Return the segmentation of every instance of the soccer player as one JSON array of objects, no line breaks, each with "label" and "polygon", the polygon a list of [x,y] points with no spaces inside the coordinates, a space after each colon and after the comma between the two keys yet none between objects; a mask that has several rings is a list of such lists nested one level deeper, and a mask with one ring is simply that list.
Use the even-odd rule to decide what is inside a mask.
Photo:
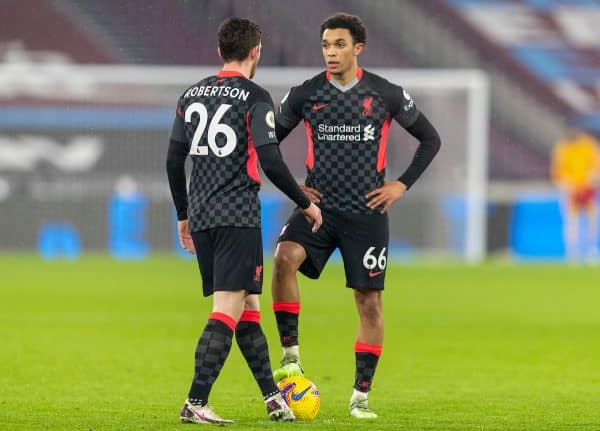
[{"label": "soccer player", "polygon": [[[273,379],[266,338],[261,328],[258,296],[262,289],[263,259],[262,255],[258,160],[270,180],[301,208],[301,212],[316,231],[322,222],[319,208],[306,197],[283,162],[276,139],[272,99],[267,91],[251,82],[260,56],[261,44],[261,31],[258,25],[246,19],[230,18],[222,23],[218,32],[219,54],[224,63],[222,70],[190,86],[179,99],[171,133],[167,161],[167,169],[171,192],[177,212],[179,237],[183,247],[196,255],[202,278],[204,296],[213,295],[213,308],[196,348],[194,377],[180,416],[182,422],[224,424],[233,422],[221,418],[208,403],[209,393],[229,353],[234,336],[263,394],[269,418],[273,420],[295,420],[294,415],[283,400]],[[189,153],[193,166],[188,194],[186,190],[185,160]]]},{"label": "soccer player", "polygon": [[[440,148],[440,136],[404,89],[359,67],[357,59],[366,44],[366,28],[359,17],[339,13],[324,21],[320,28],[322,50],[327,70],[291,89],[283,100],[276,116],[276,134],[281,142],[302,119],[306,130],[308,146],[306,160],[307,176],[303,191],[322,209],[323,225],[315,236],[300,211],[294,211],[283,228],[276,251],[272,285],[273,305],[284,355],[280,367],[274,374],[276,380],[304,372],[300,366],[298,340],[299,293],[296,276],[297,270],[311,278],[318,278],[332,252],[339,247],[344,262],[346,286],[353,289],[359,317],[358,331],[355,346],[355,372],[354,389],[350,401],[350,415],[356,418],[366,419],[378,417],[368,406],[368,394],[382,349],[384,327],[382,302],[389,236],[388,208],[404,195],[426,168]],[[397,180],[385,182],[387,135],[393,119],[420,141],[410,167]]]},{"label": "soccer player", "polygon": [[598,237],[596,192],[600,178],[600,149],[598,143],[592,136],[576,130],[570,130],[567,136],[556,144],[552,157],[551,175],[555,184],[564,196],[563,212],[564,216],[564,229],[563,233],[567,256],[568,260],[575,260],[579,254],[579,218],[582,213],[587,215],[586,255],[589,260],[595,260],[598,256],[598,249],[597,245]]}]

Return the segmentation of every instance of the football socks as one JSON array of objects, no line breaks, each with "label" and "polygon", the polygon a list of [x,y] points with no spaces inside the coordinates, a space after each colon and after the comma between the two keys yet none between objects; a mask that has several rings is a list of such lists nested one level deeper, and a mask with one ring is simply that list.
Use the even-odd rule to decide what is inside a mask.
[{"label": "football socks", "polygon": [[296,302],[277,302],[273,303],[273,310],[274,310],[280,337],[281,346],[283,347],[298,346],[298,320],[300,309],[300,304]]},{"label": "football socks", "polygon": [[195,371],[193,381],[190,389],[188,398],[193,401],[195,405],[206,405],[210,391],[222,368],[231,348],[232,342],[233,331],[235,327],[235,320],[229,316],[223,313],[211,313],[208,321],[198,342],[195,354]]},{"label": "football socks", "polygon": [[379,358],[382,351],[382,345],[370,345],[365,343],[357,342],[355,344],[356,369],[354,388],[355,389],[361,392],[369,392],[373,379]]},{"label": "football socks", "polygon": [[260,311],[249,310],[245,310],[242,315],[235,331],[235,337],[238,345],[265,399],[277,393],[278,389],[273,379],[268,349],[267,339],[260,325]]}]

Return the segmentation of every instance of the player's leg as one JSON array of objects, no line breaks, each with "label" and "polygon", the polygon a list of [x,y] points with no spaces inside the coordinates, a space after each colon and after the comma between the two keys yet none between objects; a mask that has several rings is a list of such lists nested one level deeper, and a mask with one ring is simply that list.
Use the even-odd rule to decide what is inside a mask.
[{"label": "player's leg", "polygon": [[563,218],[564,221],[563,232],[567,260],[571,262],[575,261],[578,255],[579,241],[578,242],[579,232],[579,206],[576,193],[571,194],[573,195],[568,196],[563,208],[564,217]]},{"label": "player's leg", "polygon": [[246,291],[218,291],[213,294],[213,310],[209,317],[206,325],[196,347],[195,356],[194,375],[187,399],[180,415],[182,422],[224,424],[233,422],[222,418],[214,412],[208,404],[208,400],[211,389],[219,374],[231,349],[233,333],[238,319],[242,313],[243,302],[246,295]]},{"label": "player's leg", "polygon": [[359,322],[355,347],[355,378],[350,403],[350,413],[353,417],[361,419],[372,419],[378,417],[368,406],[368,396],[382,350],[384,327],[382,299],[387,261],[387,251],[389,239],[389,221],[387,215],[376,213],[368,215],[347,215],[341,219],[339,225],[342,232],[340,243],[340,250],[343,257],[347,286],[353,288],[355,301],[359,317]]},{"label": "player's leg", "polygon": [[235,332],[236,341],[265,399],[277,393],[278,389],[273,380],[271,370],[267,341],[260,324],[260,312],[258,296],[253,294],[246,297],[246,306],[237,325]]},{"label": "player's leg", "polygon": [[595,193],[592,192],[590,199],[587,206],[587,215],[588,219],[587,221],[588,225],[587,240],[587,245],[586,249],[587,255],[588,260],[593,263],[597,260],[599,256],[598,243],[598,218],[596,198]]},{"label": "player's leg", "polygon": [[297,243],[290,241],[282,241],[277,246],[274,261],[272,284],[272,291],[273,309],[277,324],[283,355],[280,368],[275,371],[275,379],[278,381],[287,376],[303,374],[300,362],[298,335],[298,330],[300,307],[300,298],[296,275],[299,268],[307,256],[303,247]]},{"label": "player's leg", "polygon": [[359,418],[374,418],[378,416],[368,408],[368,396],[382,350],[384,326],[382,303],[382,290],[365,290],[355,289],[354,293],[359,319],[357,336],[354,348],[355,352],[355,379],[350,404],[350,412],[352,416]]},{"label": "player's leg", "polygon": [[[213,295],[213,308],[205,327],[196,346],[195,357],[194,375],[187,399],[181,412],[180,417],[182,422],[223,424],[233,422],[224,419],[217,415],[208,404],[208,398],[213,385],[219,374],[231,349],[233,334],[237,323],[242,313],[247,292],[239,283],[224,281],[222,275],[225,270],[224,258],[229,250],[233,235],[224,228],[219,228],[191,234],[197,253],[197,258],[203,281],[203,292],[205,296]],[[239,276],[234,269],[231,280],[235,281]]]},{"label": "player's leg", "polygon": [[246,297],[245,308],[237,325],[235,333],[236,341],[260,389],[264,399],[268,415],[271,420],[280,421],[293,421],[295,417],[283,399],[273,378],[269,355],[267,340],[260,324],[260,309],[259,298],[257,294],[253,294]]},{"label": "player's leg", "polygon": [[297,278],[298,271],[311,278],[318,278],[326,262],[337,245],[329,233],[332,221],[331,216],[323,210],[323,224],[317,233],[313,233],[311,226],[297,209],[289,218],[280,235],[274,261],[272,288],[273,308],[277,323],[283,354],[280,368],[274,371],[274,375],[276,382],[288,376],[298,375],[303,373],[300,363],[298,329],[299,325],[300,299]]}]

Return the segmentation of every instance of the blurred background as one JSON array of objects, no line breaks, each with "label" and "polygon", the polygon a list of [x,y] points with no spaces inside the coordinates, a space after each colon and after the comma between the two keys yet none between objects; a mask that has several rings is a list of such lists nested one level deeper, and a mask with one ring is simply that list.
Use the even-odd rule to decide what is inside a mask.
[{"label": "blurred background", "polygon": [[[400,259],[438,257],[476,261],[492,256],[507,256],[520,260],[566,258],[561,194],[550,181],[553,146],[574,128],[592,137],[600,137],[600,2],[593,0],[427,0],[372,1],[306,0],[301,1],[254,0],[0,0],[0,252],[35,252],[46,258],[75,258],[84,253],[108,253],[123,259],[141,259],[153,253],[179,253],[175,229],[175,218],[164,167],[169,133],[177,98],[189,85],[219,70],[216,32],[221,20],[234,15],[256,19],[264,33],[261,62],[256,81],[270,90],[276,105],[287,90],[323,69],[318,26],[328,16],[341,10],[361,16],[367,25],[368,42],[358,64],[406,88],[441,133],[443,149],[420,181],[393,210],[391,251]],[[274,241],[292,207],[264,179],[262,192],[265,247],[272,252]],[[388,145],[388,179],[398,177],[410,161],[417,142],[395,124]],[[282,145],[283,156],[300,182],[304,178],[306,146],[304,131],[298,129]]]}]

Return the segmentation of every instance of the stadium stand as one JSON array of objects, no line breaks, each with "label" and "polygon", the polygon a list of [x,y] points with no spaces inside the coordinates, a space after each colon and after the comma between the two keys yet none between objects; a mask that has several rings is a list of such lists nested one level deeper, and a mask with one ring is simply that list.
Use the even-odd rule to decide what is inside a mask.
[{"label": "stadium stand", "polygon": [[[372,67],[486,67],[491,59],[502,57],[496,54],[473,60],[473,56],[486,49],[469,46],[468,41],[471,34],[464,31],[465,25],[451,4],[440,2],[440,9],[428,10],[420,2],[374,3],[373,8],[366,8],[357,1],[344,2],[337,0],[319,1],[311,0],[296,5],[270,0],[254,3],[251,8],[244,2],[228,1],[176,2],[166,8],[164,2],[150,0],[143,9],[135,0],[125,3],[114,0],[103,2],[63,0],[56,0],[71,16],[95,23],[94,28],[104,29],[102,33],[110,33],[119,49],[115,56],[118,62],[162,64],[214,64],[215,27],[225,16],[244,15],[255,19],[263,25],[265,36],[262,65],[320,66],[321,62],[315,32],[324,16],[344,9],[359,10],[369,25],[369,44],[362,61]],[[525,73],[515,77],[516,83],[494,62],[487,69],[493,73],[495,85],[491,132],[490,171],[492,178],[527,179],[544,177],[547,172],[547,147],[563,130],[562,124],[548,112],[548,100],[533,105],[523,87],[543,87]],[[537,112],[540,119],[532,124],[523,121],[523,112]],[[434,31],[439,25],[440,14],[444,16],[444,23],[450,30]],[[514,108],[514,100],[519,100],[519,110]],[[296,16],[303,16],[302,22],[297,20]],[[444,14],[434,13],[446,10]]]},{"label": "stadium stand", "polygon": [[496,1],[492,2],[456,0],[443,0],[451,6],[470,32],[477,32],[478,36],[470,39],[478,40],[482,48],[504,62],[504,68],[512,74],[520,73],[519,79],[528,80],[536,98],[567,114],[571,123],[600,134],[600,95],[597,89],[600,72],[600,3],[593,0],[576,0],[562,1],[552,0]]},{"label": "stadium stand", "polygon": [[[97,2],[90,0],[54,0],[66,14],[79,21],[90,22],[104,34],[109,34],[118,50],[112,50],[118,62],[152,64],[215,64],[216,26],[226,17],[234,15],[247,16],[261,23],[265,33],[262,65],[321,66],[321,57],[314,47],[318,45],[318,27],[324,16],[344,9],[344,2],[338,0],[320,1],[310,0],[297,5],[270,0],[253,3],[250,9],[246,3],[231,0],[225,1],[208,0],[195,2],[176,2],[168,3],[158,0],[142,2],[136,1],[123,2],[116,0]],[[384,67],[398,67],[407,65],[399,54],[389,55],[392,45],[374,25],[369,31],[370,48],[365,54],[364,62]],[[300,14],[303,18],[301,22],[297,19]],[[207,16],[206,10],[212,11]]]},{"label": "stadium stand", "polygon": [[[2,4],[2,11],[0,15],[0,47],[15,43],[22,45],[27,51],[41,51],[63,53],[67,59],[80,63],[103,63],[112,62],[112,57],[88,32],[81,27],[80,22],[72,20],[60,10],[55,7],[51,1],[45,0],[37,0],[33,8],[31,2],[15,0],[4,0]],[[41,27],[44,31],[40,32]]]},{"label": "stadium stand", "polygon": [[[599,31],[600,5],[597,1],[581,0],[559,1],[549,0],[495,1],[461,0],[435,0],[425,5],[421,2],[413,3],[455,37],[469,55],[446,59],[445,64],[482,67],[488,71],[492,80],[494,125],[503,124],[518,138],[514,149],[524,146],[538,154],[538,164],[531,160],[523,166],[533,168],[529,173],[535,172],[534,177],[547,175],[547,162],[551,147],[558,137],[562,135],[565,127],[577,127],[600,134],[600,95],[597,90],[600,73],[600,35]],[[434,61],[440,63],[439,58],[429,58],[421,52],[420,59],[429,65]],[[499,142],[493,139],[491,150],[500,157]],[[509,160],[519,160],[511,150],[506,150]],[[527,178],[526,171],[517,178]]]}]

